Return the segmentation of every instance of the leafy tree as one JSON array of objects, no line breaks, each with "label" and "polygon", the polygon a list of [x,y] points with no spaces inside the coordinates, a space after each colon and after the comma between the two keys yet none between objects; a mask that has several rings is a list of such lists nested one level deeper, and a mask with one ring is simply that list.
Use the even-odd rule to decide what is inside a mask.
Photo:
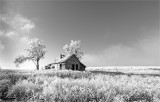
[{"label": "leafy tree", "polygon": [[80,41],[78,40],[79,41],[75,41],[71,40],[71,43],[68,45],[67,43],[64,47],[63,45],[63,49],[65,53],[65,55],[69,55],[74,54],[78,57],[77,58],[81,60],[83,55],[83,51],[82,53],[80,46]]},{"label": "leafy tree", "polygon": [[20,66],[18,65],[21,64],[28,60],[29,61],[33,61],[36,66],[37,70],[39,70],[39,61],[44,58],[44,56],[46,52],[44,49],[46,48],[46,47],[43,41],[38,39],[32,39],[34,40],[30,40],[29,44],[29,48],[28,49],[24,49],[28,52],[27,56],[21,55],[20,55],[16,58],[15,59],[14,64],[15,62],[16,66]]}]

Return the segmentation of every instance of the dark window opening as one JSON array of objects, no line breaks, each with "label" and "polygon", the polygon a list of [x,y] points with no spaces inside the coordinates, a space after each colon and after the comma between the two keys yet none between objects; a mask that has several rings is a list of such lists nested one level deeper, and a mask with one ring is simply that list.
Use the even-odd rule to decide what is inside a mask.
[{"label": "dark window opening", "polygon": [[78,70],[78,64],[76,64],[76,70]]},{"label": "dark window opening", "polygon": [[62,64],[60,64],[60,69],[62,69]]},{"label": "dark window opening", "polygon": [[76,69],[75,68],[74,64],[72,64],[72,70]]},{"label": "dark window opening", "polygon": [[54,67],[56,66],[52,66],[52,69],[56,68]]}]

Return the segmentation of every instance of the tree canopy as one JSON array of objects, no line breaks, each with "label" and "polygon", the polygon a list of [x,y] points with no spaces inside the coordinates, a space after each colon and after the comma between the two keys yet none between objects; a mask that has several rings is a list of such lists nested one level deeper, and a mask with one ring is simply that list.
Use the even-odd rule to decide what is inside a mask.
[{"label": "tree canopy", "polygon": [[79,60],[81,60],[83,55],[83,53],[80,47],[80,41],[78,40],[79,41],[74,41],[72,39],[69,45],[67,44],[63,46],[63,49],[65,53],[65,55],[68,55],[75,54]]},{"label": "tree canopy", "polygon": [[28,60],[29,61],[33,61],[33,62],[36,66],[37,70],[39,70],[39,63],[40,59],[43,59],[46,52],[44,49],[46,48],[46,47],[43,41],[38,39],[33,39],[29,41],[29,48],[28,49],[24,49],[29,53],[25,56],[24,55],[20,55],[16,58],[15,59],[14,64],[15,62],[16,66],[20,66],[18,65],[21,64]]}]

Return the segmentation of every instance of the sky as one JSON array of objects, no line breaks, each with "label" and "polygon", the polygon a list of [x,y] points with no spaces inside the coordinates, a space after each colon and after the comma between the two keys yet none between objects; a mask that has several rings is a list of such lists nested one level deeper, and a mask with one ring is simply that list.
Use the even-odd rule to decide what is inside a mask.
[{"label": "sky", "polygon": [[[71,40],[81,40],[81,48],[84,53],[83,57],[81,61],[87,66],[91,67],[93,66],[97,67],[106,66],[160,66],[160,15],[159,0],[92,0],[0,0],[0,66],[3,68],[8,68],[15,69],[14,59],[21,54],[26,54],[24,50],[27,46],[29,39],[35,39],[37,38],[43,40],[45,43],[47,52],[44,59],[40,60],[40,66],[43,67],[47,64],[52,63],[60,54],[64,54],[63,47],[65,44],[69,44]],[[19,66],[19,69],[30,69],[35,68],[34,64],[31,62],[27,62]]]}]

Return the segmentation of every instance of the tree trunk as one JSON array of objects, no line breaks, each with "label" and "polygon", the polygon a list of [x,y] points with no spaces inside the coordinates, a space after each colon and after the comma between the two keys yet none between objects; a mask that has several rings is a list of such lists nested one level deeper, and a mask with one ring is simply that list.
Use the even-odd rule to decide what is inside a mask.
[{"label": "tree trunk", "polygon": [[37,64],[36,67],[38,71],[39,69],[39,57],[37,60]]}]

